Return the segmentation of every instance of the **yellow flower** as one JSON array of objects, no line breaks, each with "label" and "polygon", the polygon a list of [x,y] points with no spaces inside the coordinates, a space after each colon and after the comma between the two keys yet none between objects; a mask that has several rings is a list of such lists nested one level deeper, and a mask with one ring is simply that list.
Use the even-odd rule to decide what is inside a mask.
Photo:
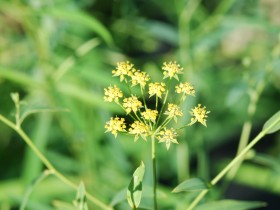
[{"label": "yellow flower", "polygon": [[134,70],[132,76],[131,74],[132,82],[132,86],[134,86],[138,84],[140,84],[141,87],[144,88],[146,84],[147,80],[148,82],[149,80],[150,79],[148,74],[146,72],[142,72],[139,70],[135,71],[137,70]]},{"label": "yellow flower", "polygon": [[157,138],[159,139],[159,143],[160,143],[164,142],[166,145],[167,150],[169,150],[171,143],[171,142],[174,143],[178,144],[178,142],[176,138],[178,136],[177,133],[174,128],[168,129],[167,130],[164,126],[164,130],[162,130],[159,132],[159,136]]},{"label": "yellow flower", "polygon": [[123,94],[121,90],[115,85],[114,86],[114,87],[109,86],[111,87],[109,87],[104,89],[104,91],[105,97],[104,95],[104,100],[108,102],[112,102],[114,100],[116,102],[117,102],[120,100],[118,99],[123,97]]},{"label": "yellow flower", "polygon": [[133,135],[135,135],[134,141],[137,141],[139,137],[139,134],[145,141],[146,139],[146,138],[149,132],[149,126],[144,124],[144,123],[139,121],[135,121],[135,123],[134,121],[132,125],[131,123],[131,128],[129,128],[129,133]]},{"label": "yellow flower", "polygon": [[175,79],[179,80],[178,75],[178,74],[182,74],[182,72],[183,68],[179,67],[181,66],[175,62],[170,62],[168,63],[164,62],[163,65],[162,69],[165,71],[163,72],[164,76],[163,79],[167,78],[168,76],[170,79],[174,77]]},{"label": "yellow flower", "polygon": [[116,70],[112,70],[113,76],[120,76],[120,81],[123,81],[126,75],[129,76],[133,75],[132,74],[132,66],[133,68],[134,64],[132,64],[128,61],[124,62],[119,62],[118,61]]},{"label": "yellow flower", "polygon": [[183,93],[183,95],[184,93],[183,99],[185,98],[184,96],[189,95],[195,96],[195,90],[193,86],[188,82],[184,83],[180,83],[179,85],[175,86],[176,90],[174,90],[178,93]]},{"label": "yellow flower", "polygon": [[201,107],[201,104],[197,104],[199,105],[197,106],[193,109],[192,110],[190,113],[193,117],[191,118],[191,122],[187,125],[191,125],[198,121],[199,122],[206,127],[207,127],[206,122],[206,118],[208,117],[207,114],[211,112],[209,111],[207,111],[205,106],[203,107]]},{"label": "yellow flower", "polygon": [[124,120],[125,122],[124,118],[114,117],[116,118],[111,117],[110,121],[106,122],[105,127],[107,130],[104,132],[111,132],[115,137],[116,138],[119,131],[124,132],[125,132],[125,130],[126,126]]},{"label": "yellow flower", "polygon": [[129,114],[131,111],[136,112],[141,106],[142,108],[142,102],[138,100],[136,96],[132,96],[128,98],[125,98],[124,100],[123,107],[124,107],[127,114]]},{"label": "yellow flower", "polygon": [[156,118],[158,114],[158,111],[156,110],[147,109],[146,111],[142,112],[142,116],[143,116],[145,120],[149,120],[153,122],[154,124],[156,119]]},{"label": "yellow flower", "polygon": [[155,82],[157,83],[150,83],[149,86],[149,96],[150,94],[149,98],[150,97],[154,95],[159,96],[157,97],[161,98],[162,94],[165,90],[165,85],[166,87],[165,83],[161,83]]},{"label": "yellow flower", "polygon": [[183,114],[181,110],[178,105],[170,103],[168,103],[168,107],[167,112],[166,110],[164,114],[167,115],[168,115],[169,118],[174,118],[175,122],[177,122],[177,116],[183,116]]}]

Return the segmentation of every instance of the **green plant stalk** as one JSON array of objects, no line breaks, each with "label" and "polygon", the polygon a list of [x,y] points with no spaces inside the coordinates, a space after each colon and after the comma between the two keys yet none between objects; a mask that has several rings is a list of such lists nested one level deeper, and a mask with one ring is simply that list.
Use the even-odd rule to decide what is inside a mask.
[{"label": "green plant stalk", "polygon": [[[270,129],[274,126],[279,122],[280,122],[280,118],[279,118],[273,122],[271,125],[264,130],[263,130],[246,146],[240,153],[240,154],[235,157],[219,174],[210,182],[211,186],[213,186],[218,183],[219,180],[236,164],[240,162],[240,160],[242,160],[244,156],[254,145],[260,141],[260,139],[264,137]],[[191,210],[195,208],[200,201],[207,193],[210,190],[208,189],[204,189],[206,190],[202,190],[195,199],[190,205],[187,209],[187,210]]]},{"label": "green plant stalk", "polygon": [[151,148],[152,154],[152,159],[153,175],[153,196],[154,210],[157,210],[157,191],[156,193],[157,186],[157,182],[156,165],[156,153],[155,136],[153,135],[151,136],[152,142],[151,140],[152,144],[152,150]]},{"label": "green plant stalk", "polygon": [[[257,86],[255,90],[254,89],[249,92],[250,98],[250,103],[248,107],[248,114],[249,120],[246,121],[243,125],[242,132],[241,134],[237,152],[237,155],[241,153],[241,151],[245,148],[248,143],[252,126],[251,118],[252,118],[255,112],[257,103],[260,96],[265,86],[265,84],[263,80],[257,85]],[[244,159],[244,156],[229,172],[227,175],[229,181],[233,179],[237,172]]]},{"label": "green plant stalk", "polygon": [[21,201],[20,209],[18,210],[25,210],[26,208],[27,203],[30,196],[35,187],[41,182],[48,176],[52,173],[52,172],[48,170],[44,170],[46,171],[42,171],[44,172],[40,174],[40,176],[35,179],[35,180],[29,187],[26,191],[22,202]]},{"label": "green plant stalk", "polygon": [[[49,161],[38,149],[33,143],[32,141],[22,129],[6,118],[4,116],[0,115],[0,121],[1,121],[8,126],[18,133],[29,147],[30,147],[37,156],[45,165],[50,171],[50,173],[57,177],[59,179],[64,183],[72,188],[76,190],[78,190],[78,186],[65,177],[65,176],[55,169],[55,168]],[[89,200],[94,204],[105,210],[111,210],[113,209],[109,206],[108,206],[87,192],[86,191],[86,195]]]}]

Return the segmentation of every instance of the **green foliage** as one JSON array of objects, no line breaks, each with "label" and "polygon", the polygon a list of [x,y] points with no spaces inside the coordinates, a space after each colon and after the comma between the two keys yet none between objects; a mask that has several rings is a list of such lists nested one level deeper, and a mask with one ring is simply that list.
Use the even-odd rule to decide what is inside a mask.
[{"label": "green foliage", "polygon": [[132,209],[137,209],[141,201],[142,193],[142,187],[143,179],[145,171],[145,166],[143,162],[141,162],[140,166],[136,169],[129,184],[127,191],[127,200]]},{"label": "green foliage", "polygon": [[249,202],[250,201],[245,201],[227,200],[219,200],[221,201],[211,202],[199,206],[194,210],[213,210],[218,209],[237,210],[245,210],[254,209],[265,206],[265,203],[253,201]]},{"label": "green foliage", "polygon": [[199,191],[204,190],[209,188],[207,184],[202,180],[198,178],[194,178],[186,180],[181,183],[175,188],[174,188],[172,192],[177,193],[187,191],[185,192],[192,191]]},{"label": "green foliage", "polygon": [[263,127],[263,130],[267,130],[271,125],[272,127],[265,133],[270,134],[276,132],[280,129],[280,111],[279,111],[276,113],[270,118],[266,121]]}]

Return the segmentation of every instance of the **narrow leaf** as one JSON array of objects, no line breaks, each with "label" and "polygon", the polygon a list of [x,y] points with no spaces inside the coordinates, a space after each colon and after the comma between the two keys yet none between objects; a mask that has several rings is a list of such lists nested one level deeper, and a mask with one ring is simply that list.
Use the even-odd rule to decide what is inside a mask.
[{"label": "narrow leaf", "polygon": [[112,200],[110,204],[110,206],[114,206],[120,203],[126,199],[126,193],[127,189],[124,189],[116,193]]},{"label": "narrow leaf", "polygon": [[141,162],[140,166],[136,169],[131,180],[127,190],[127,198],[128,202],[132,209],[136,209],[139,205],[141,200],[142,194],[142,183],[145,170],[145,167],[143,162]]},{"label": "narrow leaf", "polygon": [[280,128],[280,111],[279,111],[275,113],[270,119],[266,121],[264,125],[262,130],[264,131],[265,130],[273,124],[275,124],[265,133],[269,134],[273,133],[279,130]]},{"label": "narrow leaf", "polygon": [[174,188],[172,192],[175,193],[186,191],[199,191],[204,190],[209,188],[208,184],[202,180],[198,178],[194,178],[186,180],[181,183],[175,188]]},{"label": "narrow leaf", "polygon": [[265,205],[265,203],[256,201],[247,201],[229,200],[221,200],[219,201],[209,202],[205,204],[200,205],[195,208],[195,210],[215,210],[219,209],[234,210],[246,210],[253,209],[266,206]]},{"label": "narrow leaf", "polygon": [[53,200],[53,205],[56,210],[78,210],[74,207],[72,207],[74,206],[70,204],[63,201],[55,200],[54,202]]},{"label": "narrow leaf", "polygon": [[107,29],[99,20],[92,16],[90,16],[85,13],[81,11],[72,11],[59,8],[52,8],[44,11],[45,13],[55,17],[61,19],[86,26],[96,32],[99,36],[103,38],[103,39],[107,44],[112,45],[113,43],[113,39],[110,33]]},{"label": "narrow leaf", "polygon": [[73,202],[73,203],[77,210],[88,210],[88,207],[86,201],[86,193],[85,188],[83,182],[81,182],[78,188],[76,198]]}]

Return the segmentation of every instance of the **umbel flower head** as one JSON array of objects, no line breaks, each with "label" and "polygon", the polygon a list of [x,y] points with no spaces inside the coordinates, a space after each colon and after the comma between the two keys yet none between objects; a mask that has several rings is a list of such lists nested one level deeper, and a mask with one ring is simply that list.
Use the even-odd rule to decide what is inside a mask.
[{"label": "umbel flower head", "polygon": [[[170,149],[171,143],[178,144],[178,135],[177,131],[182,128],[177,128],[170,126],[173,119],[177,124],[177,117],[183,117],[185,113],[190,113],[191,117],[191,122],[183,127],[185,127],[192,125],[197,122],[201,123],[202,125],[206,126],[206,122],[207,114],[211,112],[206,110],[206,107],[199,104],[189,112],[180,108],[180,103],[188,97],[186,96],[195,96],[195,89],[191,83],[187,82],[180,82],[179,75],[183,73],[183,68],[175,62],[164,62],[162,68],[163,76],[161,81],[150,81],[151,79],[147,73],[132,67],[135,65],[127,61],[117,63],[117,68],[111,72],[114,77],[120,77],[120,81],[125,84],[128,89],[129,94],[125,95],[123,91],[116,85],[110,86],[104,89],[104,102],[114,102],[123,109],[127,116],[133,119],[133,122],[127,128],[125,119],[117,116],[109,120],[105,125],[106,132],[111,132],[116,139],[118,133],[123,133],[134,136],[134,142],[141,138],[147,142],[149,138],[158,140],[158,143],[165,143],[166,148]],[[146,103],[145,96],[149,95],[149,98],[154,98],[155,104],[150,104]],[[177,104],[169,98],[175,98],[176,98],[176,94],[179,99]],[[172,89],[176,90],[172,93],[170,93]],[[172,94],[172,97],[168,96]]]}]

